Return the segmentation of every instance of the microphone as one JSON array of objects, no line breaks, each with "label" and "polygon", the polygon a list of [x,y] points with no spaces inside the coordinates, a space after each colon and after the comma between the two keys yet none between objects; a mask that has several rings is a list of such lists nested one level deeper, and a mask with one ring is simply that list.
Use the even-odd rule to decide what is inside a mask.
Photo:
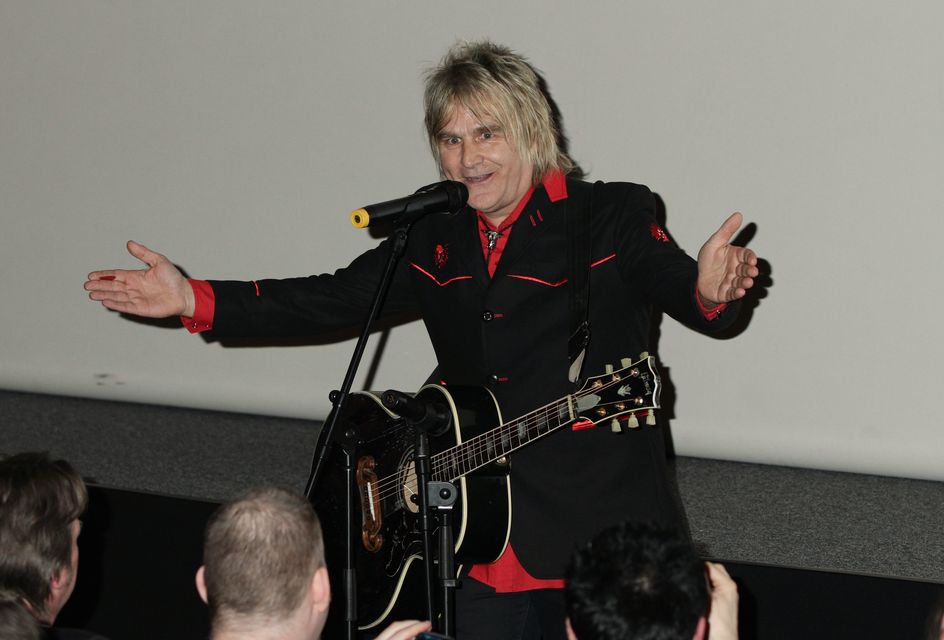
[{"label": "microphone", "polygon": [[430,213],[454,213],[466,205],[468,198],[468,191],[465,185],[459,182],[447,180],[422,187],[410,196],[366,206],[351,213],[351,221],[354,227],[361,228],[388,221],[395,221],[405,216],[410,216],[412,221]]},{"label": "microphone", "polygon": [[438,436],[444,434],[452,423],[450,411],[442,403],[434,402],[427,402],[410,395],[394,390],[386,390],[381,397],[382,403],[387,409],[401,417],[414,426],[427,431],[431,435]]}]

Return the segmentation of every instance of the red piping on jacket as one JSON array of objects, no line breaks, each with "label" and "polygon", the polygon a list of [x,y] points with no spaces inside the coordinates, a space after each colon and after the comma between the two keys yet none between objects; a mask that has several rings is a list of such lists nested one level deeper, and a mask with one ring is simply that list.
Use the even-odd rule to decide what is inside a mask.
[{"label": "red piping on jacket", "polygon": [[[553,283],[530,276],[519,275],[513,274],[509,274],[508,277],[518,279],[529,281],[552,287],[558,287],[566,283],[568,279],[564,279],[555,283]],[[614,253],[591,264],[591,268],[604,263],[616,257],[616,254]]]},{"label": "red piping on jacket", "polygon": [[612,259],[616,257],[616,253],[614,253],[610,255],[595,262],[591,263],[591,268],[595,267]]},{"label": "red piping on jacket", "polygon": [[435,282],[438,286],[442,287],[447,285],[455,281],[462,280],[470,279],[473,277],[470,275],[462,276],[458,276],[450,279],[444,282],[440,282],[436,277],[420,267],[411,261],[410,266],[421,272]]},{"label": "red piping on jacket", "polygon": [[564,284],[568,281],[566,278],[562,280],[555,283],[551,283],[534,277],[520,275],[510,274],[507,277],[523,280],[529,281],[545,285],[545,286],[556,287],[560,286]]}]

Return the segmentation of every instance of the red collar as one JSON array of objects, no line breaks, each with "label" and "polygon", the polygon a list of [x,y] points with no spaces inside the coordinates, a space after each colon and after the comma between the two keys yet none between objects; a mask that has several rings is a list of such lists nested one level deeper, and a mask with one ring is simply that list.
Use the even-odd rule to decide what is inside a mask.
[{"label": "red collar", "polygon": [[556,170],[552,170],[543,178],[543,184],[551,202],[556,202],[568,197],[566,181],[566,177],[563,172]]}]

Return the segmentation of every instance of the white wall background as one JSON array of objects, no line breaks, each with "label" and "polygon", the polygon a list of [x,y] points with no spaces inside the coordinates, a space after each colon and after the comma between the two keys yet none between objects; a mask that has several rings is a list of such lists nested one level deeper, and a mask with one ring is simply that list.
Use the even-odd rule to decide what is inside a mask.
[{"label": "white wall background", "polygon": [[[593,177],[649,184],[665,201],[671,231],[692,253],[731,210],[742,210],[759,229],[752,245],[772,265],[774,283],[745,333],[729,342],[703,338],[665,319],[660,354],[677,388],[675,444],[681,454],[944,480],[944,443],[937,404],[944,351],[938,327],[944,301],[939,245],[944,229],[944,48],[940,36],[944,4],[936,0],[748,2],[452,2],[424,0],[341,2],[164,1],[144,2],[0,0],[0,388],[306,417],[324,417],[328,391],[338,386],[353,343],[293,348],[225,348],[172,329],[133,322],[88,301],[81,285],[90,269],[135,266],[123,245],[131,237],[167,254],[196,277],[276,277],[330,271],[377,242],[348,223],[350,209],[401,195],[438,178],[421,127],[421,74],[457,39],[487,36],[525,53],[547,76],[577,158]],[[394,329],[374,387],[415,388],[434,365],[420,323]]]}]

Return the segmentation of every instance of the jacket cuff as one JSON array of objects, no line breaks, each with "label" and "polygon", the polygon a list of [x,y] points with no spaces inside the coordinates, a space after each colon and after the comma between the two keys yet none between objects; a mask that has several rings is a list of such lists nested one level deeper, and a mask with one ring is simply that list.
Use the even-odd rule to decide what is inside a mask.
[{"label": "jacket cuff", "polygon": [[190,333],[197,333],[212,330],[215,311],[215,295],[212,286],[206,281],[202,280],[188,279],[194,294],[195,308],[193,317],[180,316],[181,322]]}]

